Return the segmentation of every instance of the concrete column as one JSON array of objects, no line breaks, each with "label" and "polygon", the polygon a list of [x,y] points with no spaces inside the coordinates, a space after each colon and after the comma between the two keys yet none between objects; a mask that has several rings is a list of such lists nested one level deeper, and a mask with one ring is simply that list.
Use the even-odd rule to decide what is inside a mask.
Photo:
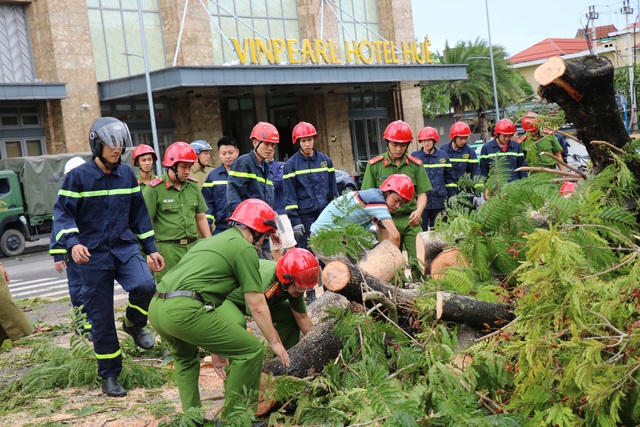
[{"label": "concrete column", "polygon": [[[177,66],[192,66],[213,65],[214,57],[209,16],[198,0],[189,0],[186,18],[178,51]],[[186,0],[160,0],[160,5],[167,66],[172,67],[176,49]]]}]

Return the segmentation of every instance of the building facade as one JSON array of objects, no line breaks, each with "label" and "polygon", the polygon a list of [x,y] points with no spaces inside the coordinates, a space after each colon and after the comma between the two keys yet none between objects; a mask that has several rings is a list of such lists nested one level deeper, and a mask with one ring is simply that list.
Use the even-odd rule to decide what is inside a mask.
[{"label": "building facade", "polygon": [[[250,150],[249,132],[257,121],[270,121],[282,134],[277,157],[283,160],[296,151],[291,142],[291,129],[300,121],[313,122],[319,133],[317,149],[330,155],[337,167],[355,173],[358,163],[383,152],[382,133],[389,121],[404,119],[417,132],[423,125],[420,84],[432,80],[454,80],[466,78],[465,66],[431,65],[428,41],[414,41],[410,0],[149,0],[83,0],[25,1],[0,2],[0,101],[0,158],[87,150],[88,127],[97,116],[114,116],[128,123],[135,143],[153,144],[147,94],[151,91],[160,152],[175,140],[205,139],[213,145],[221,135],[235,135],[244,153]],[[150,72],[148,86],[145,76],[145,58]]]}]

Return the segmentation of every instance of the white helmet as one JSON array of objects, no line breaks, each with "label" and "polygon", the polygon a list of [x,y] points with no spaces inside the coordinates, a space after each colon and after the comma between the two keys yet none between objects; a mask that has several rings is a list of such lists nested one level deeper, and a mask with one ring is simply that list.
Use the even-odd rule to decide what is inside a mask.
[{"label": "white helmet", "polygon": [[64,167],[64,173],[65,175],[69,173],[72,169],[85,163],[84,159],[78,156],[76,156],[67,161]]}]

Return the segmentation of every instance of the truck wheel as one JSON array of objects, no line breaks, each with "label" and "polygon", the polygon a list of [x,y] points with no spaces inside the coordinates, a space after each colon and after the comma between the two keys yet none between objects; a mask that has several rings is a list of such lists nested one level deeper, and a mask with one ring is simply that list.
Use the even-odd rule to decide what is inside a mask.
[{"label": "truck wheel", "polygon": [[5,256],[10,257],[21,255],[25,248],[25,238],[23,234],[19,231],[15,229],[7,229],[0,238],[0,250]]}]

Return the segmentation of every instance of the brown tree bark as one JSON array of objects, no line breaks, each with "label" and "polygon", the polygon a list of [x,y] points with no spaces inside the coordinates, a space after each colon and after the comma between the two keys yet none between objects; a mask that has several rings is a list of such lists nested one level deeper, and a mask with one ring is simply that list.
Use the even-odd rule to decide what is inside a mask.
[{"label": "brown tree bark", "polygon": [[416,240],[416,255],[423,275],[427,274],[431,274],[431,265],[433,261],[449,244],[440,237],[439,234],[431,231],[418,233]]},{"label": "brown tree bark", "polygon": [[500,328],[504,326],[515,318],[511,307],[503,304],[482,301],[469,296],[441,291],[437,293],[436,312],[436,319],[465,324],[483,330]]},{"label": "brown tree bark", "polygon": [[[615,92],[613,84],[614,67],[607,58],[595,56],[587,56],[567,63],[561,57],[552,57],[536,69],[534,78],[540,85],[538,92],[546,101],[555,102],[565,111],[566,122],[571,122],[576,126],[578,139],[583,142],[591,158],[594,173],[597,173],[613,162],[609,152],[590,144],[595,140],[604,140],[621,149],[630,139],[623,122],[615,98]],[[640,182],[640,165],[635,165],[634,172],[636,181]]]}]

